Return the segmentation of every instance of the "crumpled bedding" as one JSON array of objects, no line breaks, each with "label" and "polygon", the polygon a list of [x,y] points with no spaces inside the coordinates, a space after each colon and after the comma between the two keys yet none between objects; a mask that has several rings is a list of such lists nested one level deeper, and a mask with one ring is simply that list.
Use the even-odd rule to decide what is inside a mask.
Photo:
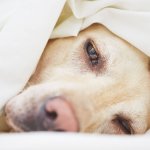
[{"label": "crumpled bedding", "polygon": [[45,46],[54,27],[60,14],[64,4],[66,0],[60,0],[62,1],[57,0],[53,1],[49,0],[2,0],[0,3],[0,92],[0,111],[6,102],[6,101],[23,89],[23,88],[34,71],[36,66]]}]

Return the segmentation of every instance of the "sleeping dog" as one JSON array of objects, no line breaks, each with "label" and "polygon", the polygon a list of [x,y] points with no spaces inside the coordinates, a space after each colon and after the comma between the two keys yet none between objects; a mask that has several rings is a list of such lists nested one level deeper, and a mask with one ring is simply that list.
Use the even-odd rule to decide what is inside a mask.
[{"label": "sleeping dog", "polygon": [[17,132],[26,131],[61,131],[97,133],[112,134],[141,134],[147,131],[150,126],[150,84],[149,61],[148,57],[130,44],[112,33],[106,28],[99,24],[95,24],[82,31],[81,31],[77,37],[72,37],[50,40],[46,47],[35,72],[30,79],[24,90],[8,102],[5,107],[6,122],[12,130]]}]

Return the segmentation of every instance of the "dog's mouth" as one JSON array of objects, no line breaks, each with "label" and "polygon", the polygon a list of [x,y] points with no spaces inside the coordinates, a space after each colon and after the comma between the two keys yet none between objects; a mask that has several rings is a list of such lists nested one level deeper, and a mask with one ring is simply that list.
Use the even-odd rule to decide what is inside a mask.
[{"label": "dog's mouth", "polygon": [[75,114],[72,106],[64,98],[60,97],[52,97],[54,98],[50,98],[43,103],[37,106],[38,105],[34,105],[25,112],[20,109],[20,111],[15,111],[11,109],[13,107],[11,102],[7,104],[5,108],[6,120],[7,123],[13,131],[21,132],[22,131],[28,131],[26,132],[33,131],[48,131],[67,132],[75,132],[79,131],[79,126],[78,121]]}]

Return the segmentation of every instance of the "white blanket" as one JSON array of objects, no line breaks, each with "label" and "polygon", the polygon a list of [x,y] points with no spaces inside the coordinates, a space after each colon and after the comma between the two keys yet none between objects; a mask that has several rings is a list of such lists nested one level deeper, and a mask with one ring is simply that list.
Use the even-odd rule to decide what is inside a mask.
[{"label": "white blanket", "polygon": [[4,134],[0,136],[0,146],[1,150],[149,150],[150,146],[149,137],[145,136],[137,136],[133,137],[129,136],[121,136],[101,135],[77,134],[72,133],[68,134],[58,133],[46,133],[42,132],[40,133],[32,133],[10,134]]},{"label": "white blanket", "polygon": [[40,57],[52,31],[60,14],[64,4],[65,0],[24,0],[1,0],[0,3],[0,92],[0,110],[7,100],[18,93],[23,88],[30,77],[34,71]]}]

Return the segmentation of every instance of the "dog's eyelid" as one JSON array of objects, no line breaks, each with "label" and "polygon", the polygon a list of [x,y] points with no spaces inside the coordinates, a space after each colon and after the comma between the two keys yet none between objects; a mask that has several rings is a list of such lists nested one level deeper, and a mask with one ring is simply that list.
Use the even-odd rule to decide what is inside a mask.
[{"label": "dog's eyelid", "polygon": [[105,57],[103,57],[99,48],[98,47],[96,42],[89,38],[90,39],[87,39],[84,43],[84,49],[86,54],[87,62],[92,71],[96,72],[96,74],[101,73],[99,72],[103,71],[105,64],[106,60]]},{"label": "dog's eyelid", "polygon": [[131,125],[131,120],[128,118],[124,116],[120,115],[116,114],[118,115],[115,115],[114,119],[111,121],[114,123],[126,134],[134,134],[134,131],[132,126]]},{"label": "dog's eyelid", "polygon": [[86,51],[88,55],[91,60],[98,60],[100,56],[98,55],[100,55],[97,47],[94,41],[90,39],[86,40],[86,41],[84,45],[84,48]]}]

